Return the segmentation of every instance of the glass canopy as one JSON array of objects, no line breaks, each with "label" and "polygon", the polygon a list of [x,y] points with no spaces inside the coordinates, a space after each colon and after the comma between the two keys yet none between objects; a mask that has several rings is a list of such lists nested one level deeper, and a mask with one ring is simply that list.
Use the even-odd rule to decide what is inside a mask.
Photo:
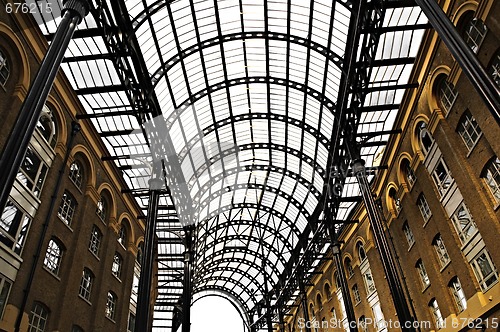
[{"label": "glass canopy", "polygon": [[[415,82],[408,82],[426,23],[424,16],[412,1],[383,1],[380,27],[361,26],[360,19],[353,17],[353,2],[326,0],[175,0],[114,0],[93,2],[93,10],[79,26],[67,52],[62,67],[87,113],[79,117],[92,122],[110,153],[102,159],[114,163],[122,172],[128,187],[122,190],[135,196],[140,207],[146,214],[148,186],[155,158],[162,159],[168,187],[161,199],[157,231],[158,243],[158,295],[155,306],[154,327],[176,327],[177,308],[182,294],[183,262],[183,225],[196,224],[196,232],[193,292],[195,299],[216,291],[237,305],[250,324],[258,315],[255,310],[269,291],[277,295],[313,234],[315,227],[321,220],[331,169],[332,149],[339,148],[338,98],[346,86],[347,60],[345,51],[354,50],[354,72],[366,71],[368,84],[362,87],[364,96],[358,110],[355,136],[361,148],[361,156],[370,170],[384,169],[380,162],[406,89],[415,87]],[[356,180],[347,170],[335,219],[340,223],[349,220],[351,212],[360,200]],[[60,5],[52,14],[34,15],[44,35],[50,41],[60,19]],[[363,52],[375,32],[372,62],[363,64]],[[360,45],[354,45],[350,37],[357,25],[360,29]],[[348,102],[361,88],[348,86]],[[298,294],[294,289],[283,303],[292,304]],[[318,256],[308,270],[323,262]],[[153,142],[159,133],[163,147]],[[374,2],[366,2],[369,14]],[[319,251],[325,254],[327,247],[325,243]]]}]

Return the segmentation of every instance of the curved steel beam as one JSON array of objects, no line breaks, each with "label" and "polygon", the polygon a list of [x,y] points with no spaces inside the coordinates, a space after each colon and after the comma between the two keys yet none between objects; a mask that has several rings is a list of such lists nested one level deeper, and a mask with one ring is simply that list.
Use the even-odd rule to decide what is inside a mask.
[{"label": "curved steel beam", "polygon": [[278,78],[271,76],[257,76],[253,77],[243,77],[225,80],[193,93],[185,100],[179,104],[177,104],[176,100],[172,100],[176,111],[169,116],[166,120],[167,122],[176,120],[180,114],[181,114],[189,107],[210,93],[212,93],[223,89],[225,90],[233,86],[254,84],[258,83],[271,85],[276,84],[296,90],[308,95],[320,103],[333,114],[335,114],[335,110],[336,104],[320,92],[301,83],[284,78]]},{"label": "curved steel beam", "polygon": [[[246,235],[227,235],[223,237],[218,238],[211,242],[207,244],[206,241],[203,248],[197,247],[197,255],[201,255],[209,249],[222,242],[224,243],[227,240],[231,241],[232,240],[243,240],[254,241],[255,237]],[[260,244],[269,250],[267,251],[274,253],[280,262],[285,266],[287,261],[283,259],[278,250],[268,243],[264,241]],[[238,252],[243,252],[250,251],[246,247],[245,250],[241,250]],[[266,259],[268,262],[269,260],[267,257]],[[250,250],[253,253],[257,253],[255,252]],[[223,248],[222,251],[226,251]]]},{"label": "curved steel beam", "polygon": [[[284,245],[288,250],[292,251],[294,249],[289,244],[287,240],[280,232],[276,232],[276,230],[272,228],[267,224],[261,223],[257,221],[249,220],[245,219],[241,219],[237,221],[238,226],[251,226],[258,227],[267,231],[271,233],[275,233],[275,237],[279,239]],[[230,226],[233,222],[229,220],[221,223],[217,223],[216,225],[211,227],[207,230],[206,230],[204,234],[198,237],[199,240],[202,240],[209,236],[211,233],[216,232],[221,229],[224,229]]]},{"label": "curved steel beam", "polygon": [[227,293],[234,297],[237,302],[241,304],[241,306],[245,309],[245,313],[249,312],[250,309],[237,293],[231,290],[228,290],[222,287],[215,285],[204,285],[206,286],[196,287],[193,289],[193,293],[197,293],[205,291],[220,291],[222,292]]},{"label": "curved steel beam", "polygon": [[[229,191],[234,192],[239,190],[254,189],[258,189],[263,191],[267,191],[273,194],[273,195],[282,197],[298,209],[301,214],[308,215],[313,211],[308,211],[303,204],[296,200],[293,196],[273,187],[260,184],[250,183],[243,183],[245,184],[230,185],[224,187],[226,188],[212,192],[212,194],[202,201],[201,201],[199,206],[201,210],[210,203],[210,202],[219,198],[225,193]],[[193,202],[197,202],[194,199]]]},{"label": "curved steel beam", "polygon": [[246,208],[259,209],[269,213],[279,218],[284,219],[297,236],[299,237],[302,232],[298,229],[294,222],[293,222],[280,212],[275,210],[274,209],[264,205],[258,205],[260,204],[241,202],[243,203],[238,203],[229,205],[225,205],[220,207],[215,211],[210,213],[207,217],[199,221],[200,224],[205,222],[212,218],[229,210],[236,208]]}]

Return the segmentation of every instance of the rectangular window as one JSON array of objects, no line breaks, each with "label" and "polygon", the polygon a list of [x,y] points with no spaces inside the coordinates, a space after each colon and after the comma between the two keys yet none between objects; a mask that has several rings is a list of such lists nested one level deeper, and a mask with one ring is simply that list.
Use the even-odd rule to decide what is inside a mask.
[{"label": "rectangular window", "polygon": [[136,331],[135,330],[135,319],[136,321],[135,313],[134,315],[131,311],[129,314],[128,325],[127,331],[132,332]]},{"label": "rectangular window", "polygon": [[83,297],[85,299],[89,301],[90,301],[90,298],[94,276],[90,270],[86,268],[83,271],[82,277],[79,290],[79,295]]},{"label": "rectangular window", "polygon": [[443,328],[444,320],[442,314],[440,310],[437,302],[436,299],[434,299],[429,303],[429,307],[436,324],[436,326],[439,330],[442,326]]},{"label": "rectangular window", "polygon": [[477,232],[477,228],[475,223],[466,205],[462,202],[459,206],[455,213],[451,217],[456,231],[463,245]]},{"label": "rectangular window", "polygon": [[471,111],[466,110],[460,120],[457,130],[469,151],[473,148],[479,139],[481,134],[481,131],[478,124],[475,119],[470,112]]},{"label": "rectangular window", "polygon": [[484,173],[484,178],[491,192],[497,203],[500,203],[500,160],[497,156],[495,159],[490,161],[487,166],[485,174]]},{"label": "rectangular window", "polygon": [[11,287],[11,282],[2,275],[0,275],[0,321],[3,317],[3,314],[6,306]]},{"label": "rectangular window", "polygon": [[89,249],[94,255],[99,256],[100,245],[101,243],[102,238],[102,234],[98,228],[94,225],[92,229],[89,245]]},{"label": "rectangular window", "polygon": [[372,308],[372,311],[376,328],[376,331],[385,331],[388,329],[387,328],[383,313],[381,309],[379,301],[378,303],[377,301]]},{"label": "rectangular window", "polygon": [[423,290],[424,289],[430,285],[430,280],[427,273],[424,265],[422,261],[420,260],[419,260],[416,265],[417,270],[419,275]]},{"label": "rectangular window", "polygon": [[453,179],[449,170],[442,157],[438,162],[432,174],[432,177],[437,187],[439,193],[442,198],[446,193],[450,187]]},{"label": "rectangular window", "polygon": [[424,195],[422,194],[421,194],[417,201],[417,204],[422,216],[424,220],[424,222],[427,222],[430,218],[432,214],[432,213]]},{"label": "rectangular window", "polygon": [[371,295],[372,293],[376,291],[376,289],[372,274],[370,269],[367,270],[367,271],[363,273],[363,274],[367,296]]},{"label": "rectangular window", "polygon": [[412,232],[408,224],[406,222],[403,227],[403,231],[405,235],[408,245],[409,248],[411,248],[415,242],[413,233]]},{"label": "rectangular window", "polygon": [[361,301],[361,299],[357,285],[354,285],[352,288],[353,295],[355,304],[359,304]]},{"label": "rectangular window", "polygon": [[31,222],[31,218],[13,203],[8,201],[2,213],[0,221],[0,241],[15,252],[16,254],[20,255],[22,251],[29,229]]},{"label": "rectangular window", "polygon": [[64,192],[61,201],[58,211],[58,217],[65,223],[69,226],[71,226],[74,214],[76,207],[76,201],[72,196],[72,195],[67,192]]},{"label": "rectangular window", "polygon": [[17,179],[30,191],[37,197],[39,197],[48,171],[48,167],[42,160],[35,152],[33,148],[29,146],[24,159],[19,170],[17,175]]},{"label": "rectangular window", "polygon": [[449,285],[459,313],[463,311],[467,308],[467,300],[464,292],[458,277],[454,277],[456,278],[453,278]]},{"label": "rectangular window", "polygon": [[439,235],[434,239],[433,244],[433,246],[437,255],[440,266],[442,268],[448,264],[449,261],[450,263],[450,258],[447,252],[447,250],[442,239],[440,235]]},{"label": "rectangular window", "polygon": [[471,264],[473,268],[474,273],[480,285],[483,292],[489,289],[493,285],[497,283],[498,279],[498,274],[489,254],[487,250],[483,249],[472,261]]}]

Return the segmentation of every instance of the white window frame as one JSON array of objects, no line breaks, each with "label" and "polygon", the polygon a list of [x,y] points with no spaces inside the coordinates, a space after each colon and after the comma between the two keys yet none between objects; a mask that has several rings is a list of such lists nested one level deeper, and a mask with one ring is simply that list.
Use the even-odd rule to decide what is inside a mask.
[{"label": "white window frame", "polygon": [[105,316],[113,321],[115,320],[116,311],[117,297],[113,292],[109,291],[108,290],[107,297],[107,298],[105,310]]},{"label": "white window frame", "polygon": [[496,158],[492,160],[488,163],[484,177],[483,177],[492,195],[496,202],[496,203],[500,203],[500,160],[497,156]]},{"label": "white window frame", "polygon": [[[34,197],[39,197],[46,179],[49,167],[33,146],[29,145],[26,154],[20,167],[17,174],[17,180],[24,186],[27,191],[33,193]],[[36,161],[34,172],[30,172],[29,169],[35,165],[32,161]],[[32,174],[33,176],[29,175]]]},{"label": "white window frame", "polygon": [[[453,182],[453,178],[451,173],[447,165],[442,157],[441,157],[436,164],[432,173],[432,178],[437,188],[438,192],[441,197],[445,196],[451,186]],[[442,173],[438,172],[439,170],[443,171]]]},{"label": "white window frame", "polygon": [[62,246],[54,239],[50,239],[46,252],[45,258],[43,263],[45,268],[55,275],[58,275],[59,273],[64,253]]},{"label": "white window frame", "polygon": [[96,213],[102,222],[103,220],[104,224],[106,220],[107,208],[107,202],[101,195],[101,197],[97,203],[96,209]]},{"label": "white window frame", "polygon": [[435,298],[431,300],[429,304],[429,308],[434,319],[437,329],[438,329],[442,328],[444,324],[444,320],[438,304],[436,299]]},{"label": "white window frame", "polygon": [[448,114],[452,108],[458,96],[458,93],[455,88],[453,84],[449,82],[445,79],[442,79],[439,83],[439,94],[440,104],[445,111],[446,114]]},{"label": "white window frame", "polygon": [[[489,253],[484,247],[476,256],[471,262],[471,265],[477,280],[483,292],[487,291],[489,289],[498,282],[498,273]],[[491,271],[490,270],[486,275],[484,270],[480,269],[483,263],[487,263]]]},{"label": "white window frame", "polygon": [[83,179],[83,168],[80,162],[79,161],[75,161],[70,165],[69,176],[69,177],[72,182],[77,188],[81,190],[82,189]]},{"label": "white window frame", "polygon": [[49,316],[49,312],[47,307],[43,303],[35,302],[30,313],[29,318],[29,332],[44,332],[46,327]]},{"label": "white window frame", "polygon": [[[15,203],[9,199],[0,217],[0,243],[8,248],[18,255],[21,255],[32,221],[31,217]],[[9,212],[9,216],[5,214]]]},{"label": "white window frame", "polygon": [[468,109],[466,110],[460,119],[457,129],[457,131],[459,134],[468,150],[471,151],[479,140],[481,136],[482,132],[477,122]]},{"label": "white window frame", "polygon": [[408,222],[405,222],[403,225],[403,232],[407,241],[409,250],[415,243],[415,239],[412,231],[410,227],[409,226]]},{"label": "white window frame", "polygon": [[419,209],[421,214],[424,221],[424,223],[428,222],[432,215],[432,211],[431,211],[427,201],[424,194],[421,194],[418,199],[417,201],[417,205]]},{"label": "white window frame", "polygon": [[439,263],[441,268],[444,268],[451,260],[441,235],[437,235],[434,239],[432,243],[438,258]]},{"label": "white window frame", "polygon": [[493,80],[499,88],[500,86],[500,52],[499,52],[495,54],[488,71]]},{"label": "white window frame", "polygon": [[5,86],[9,78],[10,74],[10,68],[9,63],[7,57],[7,56],[0,48],[0,86],[5,89]]},{"label": "white window frame", "polygon": [[75,199],[69,192],[65,191],[61,199],[61,202],[58,210],[58,214],[57,214],[60,220],[64,222],[67,226],[71,227],[73,221],[74,215],[76,208],[76,201]]},{"label": "white window frame", "polygon": [[355,300],[355,305],[359,304],[361,302],[361,298],[357,284],[356,284],[352,286],[352,288],[353,296]]},{"label": "white window frame", "polygon": [[455,302],[457,308],[459,313],[467,309],[467,301],[466,296],[462,287],[460,281],[458,277],[454,277],[450,282],[449,287]]},{"label": "white window frame", "polygon": [[123,261],[123,258],[117,253],[114,254],[112,265],[112,273],[116,278],[120,279],[121,277]]},{"label": "white window frame", "polygon": [[477,18],[474,18],[467,22],[464,33],[465,33],[464,39],[467,44],[472,50],[473,52],[477,54],[483,42],[488,31],[487,27],[483,21]]},{"label": "white window frame", "polygon": [[90,302],[91,293],[94,280],[95,277],[90,269],[86,268],[84,268],[81,279],[79,289],[79,296]]},{"label": "white window frame", "polygon": [[8,302],[8,300],[12,286],[12,281],[6,278],[4,275],[0,274],[0,303],[3,303],[3,306],[0,306],[0,321],[1,319],[2,321],[5,308]]},{"label": "white window frame", "polygon": [[95,225],[93,225],[91,232],[91,234],[89,244],[89,250],[97,257],[99,256],[101,243],[102,241],[103,235],[99,228]]},{"label": "white window frame", "polygon": [[416,267],[422,287],[422,289],[426,289],[431,283],[430,279],[428,275],[424,264],[422,260],[420,258],[417,262]]},{"label": "white window frame", "polygon": [[368,268],[363,274],[363,278],[367,295],[367,297],[376,292],[376,288],[371,269]]},{"label": "white window frame", "polygon": [[[477,233],[478,229],[469,210],[463,201],[462,201],[457,208],[451,217],[453,224],[462,244],[468,243],[466,242],[473,237],[473,235]],[[465,223],[463,223],[464,220],[469,220]],[[467,216],[469,218],[464,218]]]}]

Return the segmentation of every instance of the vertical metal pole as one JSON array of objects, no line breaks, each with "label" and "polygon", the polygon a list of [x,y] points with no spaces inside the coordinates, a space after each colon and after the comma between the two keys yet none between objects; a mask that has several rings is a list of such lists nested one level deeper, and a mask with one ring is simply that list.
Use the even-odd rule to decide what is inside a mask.
[{"label": "vertical metal pole", "polygon": [[340,245],[337,238],[337,234],[332,224],[330,224],[328,228],[329,228],[330,238],[331,236],[333,258],[336,269],[341,290],[343,296],[343,300],[346,312],[347,318],[349,322],[350,331],[358,332],[357,326],[357,322],[355,317],[354,308],[351,297],[344,268],[342,262],[341,254]]},{"label": "vertical metal pole", "polygon": [[279,327],[280,331],[285,331],[285,325],[283,311],[281,306],[279,304],[277,310],[278,308],[279,322]]},{"label": "vertical metal pole", "polygon": [[352,170],[357,179],[360,188],[367,213],[373,230],[375,242],[379,252],[387,281],[394,303],[397,315],[400,322],[402,331],[416,331],[412,328],[406,328],[406,322],[412,322],[413,319],[410,313],[400,280],[397,271],[395,260],[391,251],[383,228],[383,224],[370,188],[370,185],[368,181],[364,164],[364,160],[357,159],[353,161]]},{"label": "vertical metal pole", "polygon": [[300,293],[302,294],[302,298],[301,299],[304,319],[306,324],[305,325],[305,331],[307,332],[311,332],[310,326],[309,322],[310,322],[308,311],[307,302],[307,293],[306,293],[304,284],[302,278],[303,277],[299,274],[297,278],[298,279],[299,289]]},{"label": "vertical metal pole", "polygon": [[184,267],[183,301],[182,304],[183,306],[182,317],[182,332],[190,332],[190,316],[192,289],[192,274],[193,252],[193,241],[194,225],[184,226],[185,240]]},{"label": "vertical metal pole", "polygon": [[149,203],[148,207],[144,243],[144,252],[141,264],[141,269],[138,292],[136,323],[135,332],[149,332],[150,321],[151,287],[153,274],[154,256],[154,244],[159,200],[163,183],[160,179],[154,178],[149,181],[150,186],[149,197]]},{"label": "vertical metal pole", "polygon": [[500,90],[486,71],[470,48],[465,42],[453,24],[439,5],[436,0],[416,0],[416,2],[421,8],[427,17],[429,21],[458,63],[466,75],[489,109],[496,121],[500,124]]},{"label": "vertical metal pole", "polygon": [[83,19],[88,13],[90,9],[90,3],[86,0],[66,0],[62,13],[62,19],[59,25],[52,41],[32,84],[22,105],[18,117],[4,148],[0,161],[0,209],[3,209],[5,205],[19,169],[26,153],[29,143],[34,131],[42,110],[61,64],[65,52],[73,35],[75,28]]},{"label": "vertical metal pole", "polygon": [[271,302],[269,296],[268,282],[267,278],[266,269],[266,264],[264,259],[262,269],[264,281],[264,293],[265,291],[264,297],[266,308],[266,322],[268,330],[268,332],[273,332],[272,319],[272,313]]}]

